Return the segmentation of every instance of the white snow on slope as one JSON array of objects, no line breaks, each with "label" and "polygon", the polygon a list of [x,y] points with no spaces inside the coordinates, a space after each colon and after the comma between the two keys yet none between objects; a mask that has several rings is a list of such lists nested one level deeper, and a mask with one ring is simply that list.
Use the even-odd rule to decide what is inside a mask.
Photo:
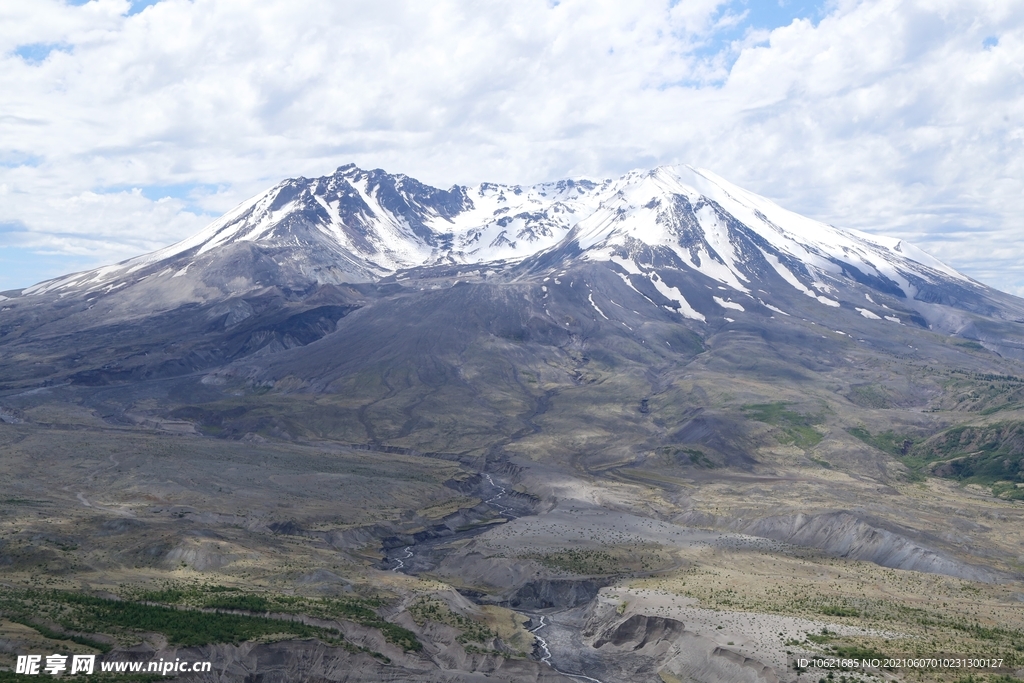
[{"label": "white snow on slope", "polygon": [[744,307],[738,303],[727,300],[717,296],[712,297],[721,307],[731,309],[742,311],[745,311]]},{"label": "white snow on slope", "polygon": [[765,302],[759,300],[761,304],[768,308],[768,309],[786,316],[790,316],[791,315],[783,310]]},{"label": "white snow on slope", "polygon": [[588,299],[593,308],[604,318],[607,320],[609,319],[607,315],[597,306],[593,299],[593,294],[592,292],[588,294]]},{"label": "white snow on slope", "polygon": [[[789,211],[765,198],[731,184],[710,171],[686,166],[678,166],[670,169],[698,191],[721,204],[727,211],[752,228],[775,246],[805,261],[810,261],[827,272],[835,272],[835,265],[821,259],[822,256],[832,256],[851,263],[851,253],[866,266],[869,274],[883,274],[889,277],[899,262],[910,261],[925,267],[918,272],[932,271],[966,281],[966,277],[913,246],[895,238],[872,235],[852,230],[841,230]],[[806,258],[816,251],[818,258]]]},{"label": "white snow on slope", "polygon": [[[676,255],[657,266],[698,272],[732,291],[750,293],[751,258],[763,258],[786,283],[825,306],[839,307],[825,279],[842,277],[843,262],[872,277],[889,278],[911,299],[918,293],[911,279],[967,278],[902,240],[843,230],[792,213],[705,170],[678,166],[626,173],[620,178],[602,181],[563,181],[526,187],[485,183],[459,189],[466,201],[442,212],[417,204],[413,195],[402,195],[419,214],[416,230],[403,213],[392,211],[395,195],[384,196],[369,172],[346,166],[330,177],[286,181],[247,200],[196,235],[164,249],[122,263],[41,283],[22,291],[22,295],[113,287],[139,279],[138,271],[159,262],[176,275],[194,277],[188,267],[196,257],[237,242],[257,242],[279,246],[304,244],[338,259],[338,266],[372,279],[404,268],[441,263],[515,262],[575,239],[589,261],[613,261],[632,274],[646,277],[689,318],[704,320],[686,301],[681,292],[652,277],[651,250]],[[353,215],[352,202],[355,195],[363,208]],[[404,176],[391,176],[402,193]],[[742,231],[755,232],[754,248]],[[724,298],[726,309],[741,306]],[[306,272],[314,272],[320,265],[312,263]]]},{"label": "white snow on slope", "polygon": [[693,308],[687,301],[680,290],[677,288],[669,286],[660,279],[656,273],[651,273],[649,278],[657,290],[666,298],[674,302],[678,305],[678,312],[685,317],[702,322],[706,322],[705,316]]}]

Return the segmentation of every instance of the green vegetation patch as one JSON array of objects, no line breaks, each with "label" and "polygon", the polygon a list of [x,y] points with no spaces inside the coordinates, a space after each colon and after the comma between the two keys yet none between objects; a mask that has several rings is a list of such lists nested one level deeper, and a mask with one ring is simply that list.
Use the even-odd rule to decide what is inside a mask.
[{"label": "green vegetation patch", "polygon": [[64,640],[87,646],[98,650],[104,653],[108,652],[113,649],[109,644],[85,637],[77,635],[58,632],[44,625],[35,623],[23,617],[14,617],[10,620],[31,628],[39,633],[46,638],[53,640]]},{"label": "green vegetation patch", "polygon": [[709,469],[713,469],[718,466],[706,456],[702,451],[694,449],[684,449],[684,451],[689,457],[692,464],[698,467]]},{"label": "green vegetation patch", "polygon": [[330,641],[341,636],[336,632],[295,622],[243,615],[195,611],[102,598],[80,594],[54,591],[48,596],[54,601],[70,607],[60,622],[63,627],[72,630],[90,632],[106,632],[123,629],[164,634],[172,644],[188,647],[217,643],[238,643],[268,635],[285,634],[301,637],[325,637]]},{"label": "green vegetation patch", "polygon": [[847,397],[856,405],[867,408],[886,409],[892,407],[892,401],[888,393],[883,389],[874,385],[858,385],[850,388]]},{"label": "green vegetation patch", "polygon": [[930,467],[930,471],[937,476],[990,486],[995,494],[1009,499],[1024,500],[1024,493],[1016,485],[1024,482],[1024,422],[1013,421],[981,426],[964,425],[946,430],[915,447],[911,453],[911,461],[921,467]]},{"label": "green vegetation patch", "polygon": [[385,620],[376,613],[375,609],[386,605],[385,601],[378,598],[310,598],[262,593],[245,592],[237,588],[212,585],[175,583],[168,583],[156,590],[124,589],[123,594],[130,599],[207,609],[228,610],[262,613],[279,613],[303,615],[326,619],[342,619],[380,630],[387,641],[407,651],[421,651],[422,645],[413,632]]},{"label": "green vegetation patch", "polygon": [[600,575],[604,576],[657,570],[665,567],[668,560],[658,544],[639,544],[616,546],[606,546],[609,550],[602,550],[582,548],[568,548],[544,554],[529,554],[526,558],[533,559],[547,567],[579,575],[589,576]]},{"label": "green vegetation patch", "polygon": [[891,430],[873,435],[862,426],[847,429],[850,434],[876,448],[899,458],[910,470],[913,478],[921,478],[926,473],[963,482],[991,486],[994,495],[1011,500],[1024,500],[1024,490],[1016,485],[1024,483],[1024,422],[1003,422],[990,425],[962,425],[945,430],[923,441]]},{"label": "green vegetation patch", "polygon": [[598,575],[613,574],[622,570],[619,561],[609,553],[600,550],[582,549],[569,549],[560,552],[534,556],[537,561],[548,567],[576,574],[587,575]]},{"label": "green vegetation patch", "polygon": [[993,494],[998,497],[1008,500],[1024,501],[1024,489],[1014,482],[995,482],[991,487]]},{"label": "green vegetation patch", "polygon": [[[64,635],[36,622],[45,621],[71,632],[108,634],[116,637],[137,632],[163,633],[173,645],[191,646],[219,643],[237,643],[268,636],[313,638],[354,651],[364,651],[383,659],[387,657],[346,642],[338,629],[306,625],[281,614],[350,621],[379,630],[387,641],[408,651],[421,651],[422,645],[413,632],[383,619],[374,611],[385,602],[375,598],[315,598],[249,593],[237,589],[195,584],[169,583],[156,590],[124,587],[121,600],[63,591],[3,590],[0,594],[0,614],[35,629],[48,638],[69,640],[102,650],[111,649],[105,644],[82,636]],[[226,613],[219,611],[256,612],[260,614]]]},{"label": "green vegetation patch", "polygon": [[52,505],[52,503],[45,501],[21,498],[12,497],[8,498],[0,498],[0,504],[5,505]]},{"label": "green vegetation patch", "polygon": [[911,436],[889,430],[873,435],[863,426],[847,428],[848,433],[866,443],[886,453],[899,457],[906,456],[917,441]]},{"label": "green vegetation patch", "polygon": [[989,415],[1005,410],[1020,408],[1024,402],[1024,379],[1015,376],[987,373],[978,373],[955,369],[950,371],[950,379],[944,383],[945,395],[942,401],[942,408],[970,412],[979,412],[983,415]]},{"label": "green vegetation patch", "polygon": [[820,414],[803,414],[787,408],[788,404],[784,402],[744,405],[742,409],[748,418],[779,427],[782,433],[777,437],[781,443],[796,446],[803,449],[808,449],[818,444],[824,437],[813,426],[824,422],[824,416]]},{"label": "green vegetation patch", "polygon": [[460,644],[466,644],[471,642],[480,643],[489,643],[498,637],[496,633],[485,626],[462,615],[453,612],[445,602],[434,598],[422,597],[407,608],[416,623],[421,625],[428,620],[447,625],[457,629],[461,632],[457,639]]},{"label": "green vegetation patch", "polygon": [[350,620],[370,628],[375,628],[381,631],[387,641],[407,651],[419,652],[424,647],[413,632],[383,619],[372,610],[368,601],[356,599],[324,599],[315,605],[311,605],[312,601],[305,601],[302,607],[303,613],[314,615],[318,611],[323,617]]},{"label": "green vegetation patch", "polygon": [[665,458],[674,463],[684,463],[688,462],[694,466],[706,469],[713,469],[719,466],[707,456],[703,451],[693,448],[686,448],[675,446],[663,446],[655,449],[655,455]]},{"label": "green vegetation patch", "polygon": [[249,611],[250,612],[267,612],[271,611],[273,604],[271,600],[261,595],[247,594],[225,594],[214,596],[204,601],[205,608]]}]

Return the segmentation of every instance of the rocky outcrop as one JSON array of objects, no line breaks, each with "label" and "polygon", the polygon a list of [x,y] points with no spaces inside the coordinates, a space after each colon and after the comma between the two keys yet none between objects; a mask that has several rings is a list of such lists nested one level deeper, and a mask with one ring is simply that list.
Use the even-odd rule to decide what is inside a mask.
[{"label": "rocky outcrop", "polygon": [[593,601],[604,584],[595,580],[539,580],[529,582],[523,585],[510,595],[505,602],[511,608],[523,610],[530,610],[556,608],[570,608]]},{"label": "rocky outcrop", "polygon": [[374,524],[337,531],[326,532],[325,540],[334,548],[340,550],[351,550],[364,547],[394,533],[393,527],[383,524]]},{"label": "rocky outcrop", "polygon": [[635,614],[623,622],[605,631],[594,643],[594,648],[601,648],[607,644],[624,649],[639,650],[649,645],[655,645],[665,642],[671,643],[678,639],[684,632],[684,626],[682,622],[670,618],[651,616],[640,614]]},{"label": "rocky outcrop", "polygon": [[0,423],[15,424],[22,424],[24,421],[24,415],[21,411],[11,408],[3,406],[0,406]]},{"label": "rocky outcrop", "polygon": [[455,512],[442,518],[439,522],[413,532],[394,534],[383,539],[382,548],[386,550],[408,546],[435,539],[452,537],[459,533],[483,530],[491,523],[502,523],[505,519],[496,519],[492,509],[485,503],[481,503],[472,508],[461,508]]},{"label": "rocky outcrop", "polygon": [[213,544],[203,543],[198,544],[184,543],[171,549],[164,558],[163,565],[169,567],[176,567],[180,564],[188,565],[199,571],[213,570],[227,565],[239,558],[239,554],[219,551]]},{"label": "rocky outcrop", "polygon": [[545,568],[534,560],[496,557],[473,551],[462,553],[453,553],[443,559],[434,572],[438,577],[465,586],[470,586],[492,597],[483,598],[486,602],[503,604],[512,593],[527,582],[536,578]]},{"label": "rocky outcrop", "polygon": [[872,525],[848,512],[840,511],[815,515],[796,514],[763,518],[750,523],[732,526],[736,531],[806,547],[811,547],[841,557],[872,562],[886,567],[939,574],[977,581],[992,582],[1000,577],[995,571],[962,562],[940,552],[920,545],[901,535]]},{"label": "rocky outcrop", "polygon": [[588,608],[582,635],[600,655],[604,668],[595,674],[603,680],[660,680],[666,683],[779,683],[778,675],[771,666],[721,645],[714,639],[686,629],[684,623],[675,619],[639,613],[620,615],[620,603],[601,594]]},{"label": "rocky outcrop", "polygon": [[974,581],[993,582],[1006,578],[1001,572],[964,562],[944,552],[925,546],[894,530],[886,529],[849,511],[836,511],[813,514],[802,513],[765,517],[757,519],[729,520],[692,509],[674,520],[679,524],[704,528],[716,528],[815,549],[834,556],[871,562],[885,567],[945,575]]}]

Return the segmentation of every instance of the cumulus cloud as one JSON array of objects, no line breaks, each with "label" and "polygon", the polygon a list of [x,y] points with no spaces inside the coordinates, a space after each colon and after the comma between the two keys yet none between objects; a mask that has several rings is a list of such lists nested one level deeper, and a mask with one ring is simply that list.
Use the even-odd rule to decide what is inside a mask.
[{"label": "cumulus cloud", "polygon": [[[325,0],[162,0],[134,14],[127,0],[94,0],[81,5],[39,0],[0,10],[0,223],[24,225],[20,239],[109,261],[179,239],[243,198],[287,176],[323,174],[346,162],[401,172],[441,186],[487,180],[527,183],[573,175],[609,177],[633,168],[678,163],[698,164],[798,211],[834,224],[905,237],[987,284],[1024,293],[1015,233],[1024,204],[1024,5],[993,0],[834,0],[810,17],[771,27],[753,25],[743,3],[715,0],[561,1],[527,0],[478,4],[400,0],[366,3]],[[216,188],[163,198],[153,186]]]}]

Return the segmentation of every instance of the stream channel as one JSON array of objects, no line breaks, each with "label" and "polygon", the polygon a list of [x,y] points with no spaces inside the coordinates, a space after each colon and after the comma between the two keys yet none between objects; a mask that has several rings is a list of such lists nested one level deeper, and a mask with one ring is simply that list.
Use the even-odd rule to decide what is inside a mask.
[{"label": "stream channel", "polygon": [[[595,597],[599,586],[594,585],[570,591],[572,603],[567,606],[545,607],[539,591],[526,591],[522,601],[529,604],[531,608],[524,608],[519,600],[503,605],[518,612],[529,619],[526,628],[535,636],[534,659],[547,665],[563,676],[593,683],[605,683],[583,672],[604,669],[596,653],[582,643],[580,636],[588,603]],[[419,538],[410,544],[386,543],[384,566],[394,572],[416,574],[434,569],[445,552],[443,547],[455,541],[471,537],[489,530],[490,525]],[[481,486],[483,503],[508,520],[534,513],[529,506],[509,496],[508,490],[488,474],[483,472]],[[464,593],[467,598],[479,603],[480,595]],[[530,584],[517,591],[517,595],[529,588]]]}]

